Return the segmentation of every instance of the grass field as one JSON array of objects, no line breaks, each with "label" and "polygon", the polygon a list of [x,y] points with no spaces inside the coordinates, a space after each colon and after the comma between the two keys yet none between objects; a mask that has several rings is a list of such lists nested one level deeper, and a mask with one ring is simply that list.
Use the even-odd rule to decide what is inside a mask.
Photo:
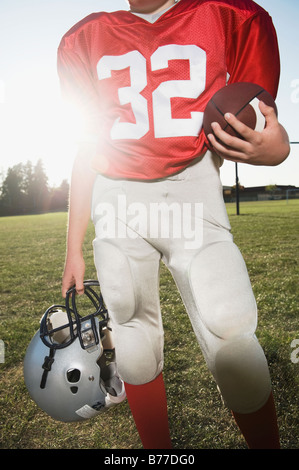
[{"label": "grass field", "polygon": [[[66,213],[49,214],[6,218],[0,218],[0,235],[1,263],[0,338],[5,344],[5,362],[0,364],[0,447],[4,449],[139,449],[141,445],[126,401],[104,416],[79,424],[59,424],[46,416],[30,399],[23,381],[22,363],[27,346],[38,327],[40,318],[49,305],[61,302],[60,281],[64,262]],[[243,254],[246,261],[259,308],[259,323],[257,335],[265,351],[269,364],[277,406],[282,446],[285,450],[298,448],[298,413],[299,409],[298,386],[299,364],[291,360],[291,342],[299,337],[298,319],[299,307],[298,291],[299,287],[299,200],[250,203],[240,203],[241,216],[235,216],[235,205],[227,205],[234,237]],[[170,425],[174,449],[242,449],[246,448],[229,412],[222,404],[214,383],[205,365],[180,299],[170,275],[163,266],[161,278],[161,299],[165,336],[165,364],[164,375],[168,396]],[[96,278],[91,249],[93,228],[90,224],[85,243],[86,277]]]}]

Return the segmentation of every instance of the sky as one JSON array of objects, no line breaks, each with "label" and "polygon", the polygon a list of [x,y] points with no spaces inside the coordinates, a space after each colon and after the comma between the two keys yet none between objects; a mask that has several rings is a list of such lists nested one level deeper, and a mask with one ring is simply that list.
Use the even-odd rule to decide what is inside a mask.
[{"label": "sky", "polygon": [[[56,60],[57,48],[62,36],[77,22],[89,14],[98,11],[110,11],[129,8],[125,0],[0,0],[0,183],[6,175],[7,168],[21,162],[25,163],[29,160],[33,163],[42,158],[50,186],[59,186],[62,180],[70,178],[71,168],[76,149],[71,129],[72,121],[68,119],[69,127],[65,126],[66,119],[63,110],[56,68]],[[279,120],[288,132],[290,141],[299,143],[299,0],[259,0],[258,3],[270,13],[277,31],[281,58],[281,77],[277,101]],[[299,145],[291,145],[291,154],[285,162],[276,167],[258,167],[242,164],[238,164],[239,182],[246,187],[274,184],[299,186]],[[222,185],[233,185],[235,181],[235,164],[230,162],[225,162],[221,170]]]}]

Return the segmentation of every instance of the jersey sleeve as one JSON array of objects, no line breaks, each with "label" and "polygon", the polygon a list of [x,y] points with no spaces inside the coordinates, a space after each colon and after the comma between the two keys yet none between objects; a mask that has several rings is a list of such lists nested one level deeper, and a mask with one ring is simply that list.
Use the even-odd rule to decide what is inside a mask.
[{"label": "jersey sleeve", "polygon": [[268,91],[275,100],[277,93],[280,74],[280,59],[276,32],[269,14],[265,10],[260,10],[252,16],[244,21],[233,33],[230,37],[227,56],[227,68],[230,76],[229,83],[242,82],[250,82],[258,84]]},{"label": "jersey sleeve", "polygon": [[99,99],[94,86],[94,81],[88,65],[83,62],[78,54],[68,45],[67,45],[63,39],[58,49],[57,60],[57,68],[60,84],[62,98],[71,113],[73,118],[77,115],[76,129],[79,133],[77,140],[91,142],[96,141],[99,131],[99,123],[100,119],[98,103]]}]

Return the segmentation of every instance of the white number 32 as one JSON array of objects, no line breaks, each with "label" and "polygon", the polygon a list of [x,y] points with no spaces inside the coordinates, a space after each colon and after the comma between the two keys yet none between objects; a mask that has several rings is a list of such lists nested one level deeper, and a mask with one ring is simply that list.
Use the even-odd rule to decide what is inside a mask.
[{"label": "white number 32", "polygon": [[[203,112],[191,112],[191,117],[183,119],[172,118],[171,99],[175,97],[196,99],[205,89],[206,77],[206,53],[196,45],[176,45],[172,44],[159,47],[151,56],[151,70],[155,71],[168,68],[168,60],[188,60],[190,69],[190,80],[171,80],[163,82],[154,90],[152,96],[155,137],[160,138],[166,137],[197,136],[202,125]],[[112,140],[125,139],[141,139],[149,130],[150,125],[147,100],[141,94],[147,83],[147,66],[145,57],[138,51],[132,51],[126,54],[118,56],[103,56],[98,63],[97,70],[99,80],[110,78],[112,70],[122,70],[129,67],[131,83],[129,87],[123,87],[118,90],[118,97],[121,105],[131,104],[136,122],[120,122],[120,118],[116,119],[111,130],[111,136]]]}]

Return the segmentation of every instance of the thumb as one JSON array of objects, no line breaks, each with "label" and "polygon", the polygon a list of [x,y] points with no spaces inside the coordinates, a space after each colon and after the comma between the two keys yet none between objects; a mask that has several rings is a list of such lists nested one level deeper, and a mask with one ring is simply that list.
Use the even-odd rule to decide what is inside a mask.
[{"label": "thumb", "polygon": [[262,101],[260,101],[259,106],[260,110],[265,117],[267,126],[268,125],[277,124],[278,119],[277,118],[277,114],[276,109],[273,108],[273,107],[266,104]]},{"label": "thumb", "polygon": [[76,279],[76,291],[78,295],[83,295],[84,293],[84,289],[83,278],[79,278],[81,279]]}]

